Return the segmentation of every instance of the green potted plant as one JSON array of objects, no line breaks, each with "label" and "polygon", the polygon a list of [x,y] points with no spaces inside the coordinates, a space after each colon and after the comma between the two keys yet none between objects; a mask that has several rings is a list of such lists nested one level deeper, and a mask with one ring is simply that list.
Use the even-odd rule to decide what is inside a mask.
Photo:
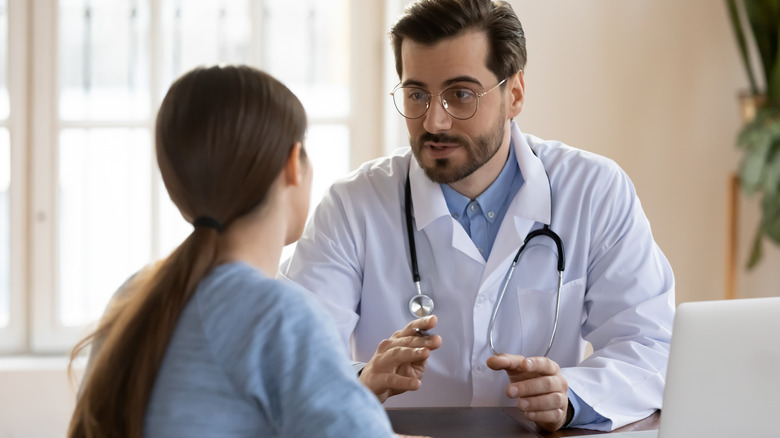
[{"label": "green potted plant", "polygon": [[[755,266],[762,258],[762,241],[765,236],[780,245],[780,33],[780,0],[726,0],[731,23],[748,77],[750,90],[742,96],[743,105],[748,105],[747,113],[743,110],[743,116],[747,119],[738,136],[737,145],[743,152],[738,172],[743,193],[761,196],[761,217],[747,265],[749,269]],[[760,73],[763,84],[759,85],[753,68],[754,64],[761,64]],[[756,51],[749,51],[747,39],[751,35]],[[752,60],[752,53],[758,53],[758,60]],[[752,111],[748,102],[752,102]]]}]

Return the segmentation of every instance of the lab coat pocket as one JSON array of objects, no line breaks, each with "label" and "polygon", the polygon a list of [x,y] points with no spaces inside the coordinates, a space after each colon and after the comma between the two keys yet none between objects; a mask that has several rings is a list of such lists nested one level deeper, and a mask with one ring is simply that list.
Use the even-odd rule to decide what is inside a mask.
[{"label": "lab coat pocket", "polygon": [[[552,337],[556,311],[557,289],[557,283],[554,289],[535,289],[521,288],[517,290],[517,302],[520,317],[519,319],[522,336],[523,354],[527,356],[540,356],[545,353]],[[579,353],[571,351],[580,349],[580,328],[582,324],[585,288],[587,277],[582,277],[563,284],[561,288],[560,305],[557,328],[550,355],[560,357],[561,353],[575,356]]]}]

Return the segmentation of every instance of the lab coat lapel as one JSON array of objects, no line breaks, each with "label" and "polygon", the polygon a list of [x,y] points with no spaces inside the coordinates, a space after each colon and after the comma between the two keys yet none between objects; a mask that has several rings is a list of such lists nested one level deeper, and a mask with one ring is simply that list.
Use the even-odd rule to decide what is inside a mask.
[{"label": "lab coat lapel", "polygon": [[504,220],[500,227],[487,264],[483,279],[483,285],[502,280],[501,276],[505,273],[525,238],[536,222],[550,225],[551,200],[549,180],[541,161],[532,150],[532,146],[526,139],[514,122],[511,123],[511,132],[515,154],[524,182],[509,207]]},{"label": "lab coat lapel", "polygon": [[[427,177],[415,158],[411,155],[410,172],[410,177],[414,216],[416,229],[420,231],[424,229],[434,248],[440,245],[450,245],[481,264],[485,263],[484,259],[464,229],[460,226],[454,226],[457,224],[451,216],[439,184],[432,181]],[[448,221],[449,226],[430,226],[433,222],[442,217]]]}]

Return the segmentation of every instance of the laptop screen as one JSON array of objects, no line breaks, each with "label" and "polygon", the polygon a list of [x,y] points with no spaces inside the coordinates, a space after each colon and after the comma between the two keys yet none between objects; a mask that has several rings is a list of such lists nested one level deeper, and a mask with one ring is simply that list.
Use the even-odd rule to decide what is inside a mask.
[{"label": "laptop screen", "polygon": [[674,324],[659,433],[660,438],[697,437],[780,436],[778,421],[780,414],[780,297],[682,303],[678,307]]}]

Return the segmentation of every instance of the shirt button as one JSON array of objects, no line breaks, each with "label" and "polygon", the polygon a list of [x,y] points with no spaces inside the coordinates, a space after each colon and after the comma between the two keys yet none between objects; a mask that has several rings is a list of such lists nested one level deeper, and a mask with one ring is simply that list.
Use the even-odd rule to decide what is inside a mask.
[{"label": "shirt button", "polygon": [[470,208],[471,210],[472,211],[476,211],[477,207],[476,204],[471,204]]},{"label": "shirt button", "polygon": [[484,252],[485,251],[481,248],[478,248],[479,251],[482,255]]},{"label": "shirt button", "polygon": [[476,301],[476,303],[478,307],[484,304],[486,300],[486,297],[483,295],[479,295]]},{"label": "shirt button", "polygon": [[489,213],[488,211],[488,218],[493,219],[495,217],[495,213],[494,211],[490,211]]},{"label": "shirt button", "polygon": [[457,219],[459,218],[459,214],[456,213],[452,215],[453,217],[453,218]]}]

